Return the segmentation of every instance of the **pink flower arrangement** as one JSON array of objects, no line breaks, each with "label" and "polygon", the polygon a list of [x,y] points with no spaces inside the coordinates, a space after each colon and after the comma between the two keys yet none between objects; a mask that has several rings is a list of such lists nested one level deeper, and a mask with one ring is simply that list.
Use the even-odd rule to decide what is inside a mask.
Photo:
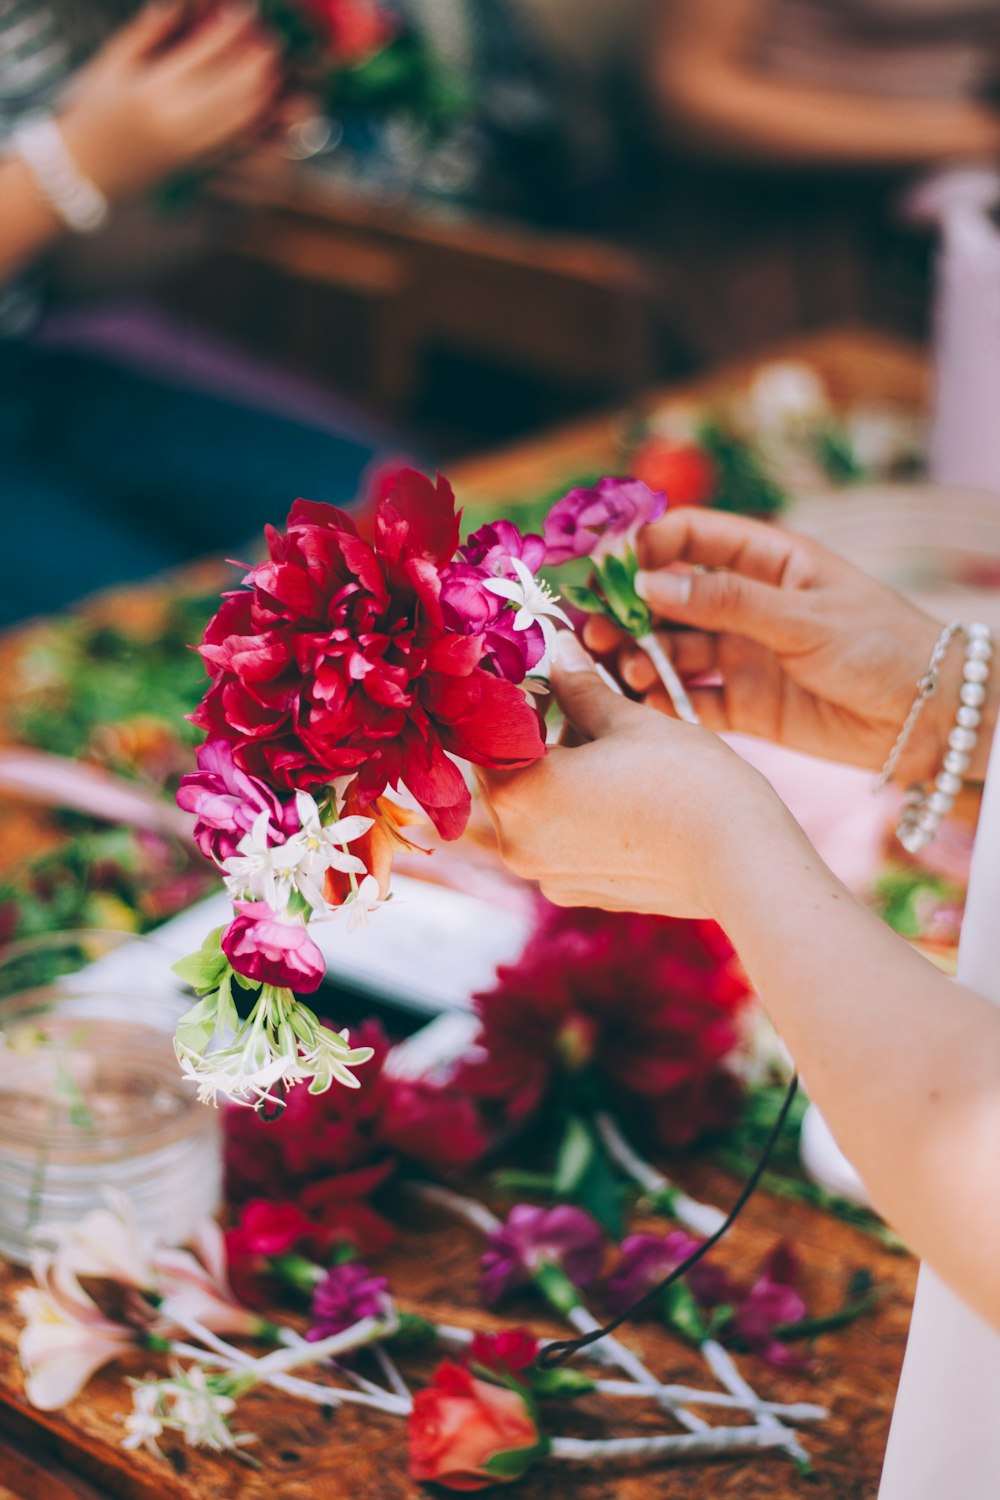
[{"label": "pink flower arrangement", "polygon": [[[483,527],[459,548],[459,518],[448,482],[404,469],[380,476],[371,536],[363,536],[351,517],[328,505],[296,500],[284,531],[267,529],[268,559],[251,569],[208,624],[200,650],[211,680],[193,719],[209,736],[177,796],[181,806],[195,814],[198,846],[221,867],[236,910],[231,923],[177,969],[202,997],[177,1030],[178,1056],[206,1100],[221,1094],[245,1102],[279,1104],[290,1087],[307,1079],[314,1090],[358,1083],[351,1070],[369,1058],[345,1036],[324,1028],[295,997],[320,986],[325,962],[307,927],[347,906],[364,917],[388,897],[393,850],[410,846],[403,832],[415,815],[396,798],[412,798],[446,839],[458,838],[468,819],[472,799],[457,757],[491,768],[523,767],[546,753],[529,677],[546,675],[545,656],[563,611],[535,573],[546,548],[505,521]],[[259,993],[250,1015],[242,1020],[235,1002],[240,990]]]}]

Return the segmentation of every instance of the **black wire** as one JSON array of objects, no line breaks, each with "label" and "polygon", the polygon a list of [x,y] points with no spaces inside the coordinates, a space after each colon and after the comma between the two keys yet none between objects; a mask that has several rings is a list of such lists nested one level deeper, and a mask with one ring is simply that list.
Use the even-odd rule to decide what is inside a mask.
[{"label": "black wire", "polygon": [[757,1163],[722,1224],[663,1279],[623,1312],[601,1327],[581,1337],[549,1343],[538,1354],[535,1363],[538,1368],[545,1370],[559,1367],[581,1350],[611,1334],[660,1293],[682,1277],[722,1239],[742,1211],[758,1185],[787,1119],[798,1088],[798,1074],[792,1077],[780,1110]]}]

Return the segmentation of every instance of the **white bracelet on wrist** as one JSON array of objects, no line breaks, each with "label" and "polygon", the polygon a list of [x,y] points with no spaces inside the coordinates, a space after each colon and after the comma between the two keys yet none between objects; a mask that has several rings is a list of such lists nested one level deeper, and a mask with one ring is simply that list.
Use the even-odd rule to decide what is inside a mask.
[{"label": "white bracelet on wrist", "polygon": [[92,233],[102,228],[109,216],[109,203],[103,192],[80,171],[66,145],[57,121],[47,111],[34,112],[17,123],[12,134],[13,145],[30,172],[42,194],[66,225],[75,233]]},{"label": "white bracelet on wrist", "polygon": [[930,790],[920,786],[910,788],[897,827],[897,837],[908,853],[915,854],[933,841],[944,818],[950,811],[959,792],[977,742],[993,651],[992,631],[986,624],[974,623],[963,628],[967,643],[956,720],[947,740],[948,748],[941,767]]}]

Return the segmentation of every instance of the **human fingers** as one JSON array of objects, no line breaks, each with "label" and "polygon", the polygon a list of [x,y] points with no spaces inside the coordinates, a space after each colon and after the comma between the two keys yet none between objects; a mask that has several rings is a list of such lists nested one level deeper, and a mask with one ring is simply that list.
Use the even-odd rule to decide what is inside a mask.
[{"label": "human fingers", "polygon": [[587,738],[596,739],[619,728],[635,714],[637,707],[612,689],[602,678],[594,661],[571,632],[559,632],[557,650],[554,655],[551,677],[552,691],[570,725]]},{"label": "human fingers", "polygon": [[[717,636],[699,631],[656,631],[658,640],[682,678],[695,677],[717,670],[718,664]],[[626,686],[638,693],[646,693],[658,680],[657,672],[650,659],[640,646],[634,645],[623,651],[619,660],[619,673]]]},{"label": "human fingers", "polygon": [[719,511],[695,507],[679,507],[643,529],[638,538],[639,555],[644,569],[654,569],[681,562],[708,568],[727,568],[759,581],[776,585],[784,581],[789,568],[794,565],[803,570],[815,565],[817,549],[811,544],[773,525]]},{"label": "human fingers", "polygon": [[656,615],[676,623],[715,633],[730,632],[741,635],[773,650],[782,652],[804,647],[811,636],[811,620],[804,606],[802,591],[784,589],[728,571],[707,573],[660,571],[642,571],[636,576],[635,589]]},{"label": "human fingers", "polygon": [[177,28],[183,18],[183,6],[173,0],[154,0],[117,31],[105,48],[103,57],[122,63],[139,63],[164,42]]},{"label": "human fingers", "polygon": [[179,81],[209,71],[239,55],[238,49],[249,44],[274,50],[274,44],[261,33],[255,13],[248,5],[226,5],[212,13],[193,31],[180,40],[161,62],[162,75],[166,80]]},{"label": "human fingers", "polygon": [[602,655],[616,649],[631,638],[606,616],[599,614],[589,616],[584,625],[582,634],[584,643],[589,650],[597,654]]}]

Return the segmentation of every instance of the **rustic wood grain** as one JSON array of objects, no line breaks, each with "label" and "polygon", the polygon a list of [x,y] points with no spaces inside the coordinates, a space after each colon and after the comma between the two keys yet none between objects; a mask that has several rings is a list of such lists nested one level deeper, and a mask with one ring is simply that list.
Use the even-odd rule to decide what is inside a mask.
[{"label": "rustic wood grain", "polygon": [[[808,1207],[763,1196],[753,1201],[719,1258],[742,1272],[754,1268],[777,1236],[793,1240],[804,1262],[804,1288],[811,1311],[823,1313],[840,1305],[849,1273],[866,1266],[886,1293],[876,1309],[854,1325],[816,1340],[807,1371],[775,1372],[753,1357],[740,1358],[749,1379],[768,1399],[821,1401],[832,1409],[828,1423],[807,1430],[806,1443],[815,1459],[816,1477],[807,1481],[780,1455],[664,1467],[646,1463],[615,1472],[549,1464],[539,1467],[517,1487],[521,1500],[571,1493],[580,1500],[673,1500],[694,1495],[730,1500],[868,1500],[875,1495],[915,1282],[915,1266],[909,1257],[892,1255],[862,1233]],[[9,1269],[0,1276],[0,1428],[21,1451],[46,1452],[117,1500],[299,1500],[413,1500],[421,1491],[406,1477],[405,1424],[377,1413],[325,1413],[275,1392],[249,1395],[240,1406],[237,1428],[259,1432],[259,1471],[232,1459],[171,1450],[177,1470],[147,1455],[126,1453],[119,1447],[129,1395],[122,1376],[155,1369],[157,1360],[145,1355],[97,1375],[82,1396],[62,1413],[35,1413],[27,1405],[15,1350],[19,1321],[11,1298],[25,1275]],[[402,1231],[398,1244],[380,1263],[404,1307],[444,1322],[485,1329],[520,1320],[551,1336],[565,1332],[527,1295],[510,1304],[503,1319],[480,1309],[477,1290],[478,1236],[467,1227],[401,1199],[394,1213]],[[551,1431],[589,1437],[670,1430],[669,1420],[643,1404],[589,1397],[572,1408],[549,1408]],[[713,1386],[700,1358],[652,1322],[627,1329],[625,1339],[663,1378]],[[679,1173],[686,1186],[724,1205],[737,1190],[732,1178],[706,1164],[693,1164]],[[415,1385],[430,1376],[433,1357],[405,1355],[402,1366]],[[37,1491],[40,1500],[70,1500],[70,1491]],[[636,1227],[657,1228],[657,1221],[636,1220]]]}]

